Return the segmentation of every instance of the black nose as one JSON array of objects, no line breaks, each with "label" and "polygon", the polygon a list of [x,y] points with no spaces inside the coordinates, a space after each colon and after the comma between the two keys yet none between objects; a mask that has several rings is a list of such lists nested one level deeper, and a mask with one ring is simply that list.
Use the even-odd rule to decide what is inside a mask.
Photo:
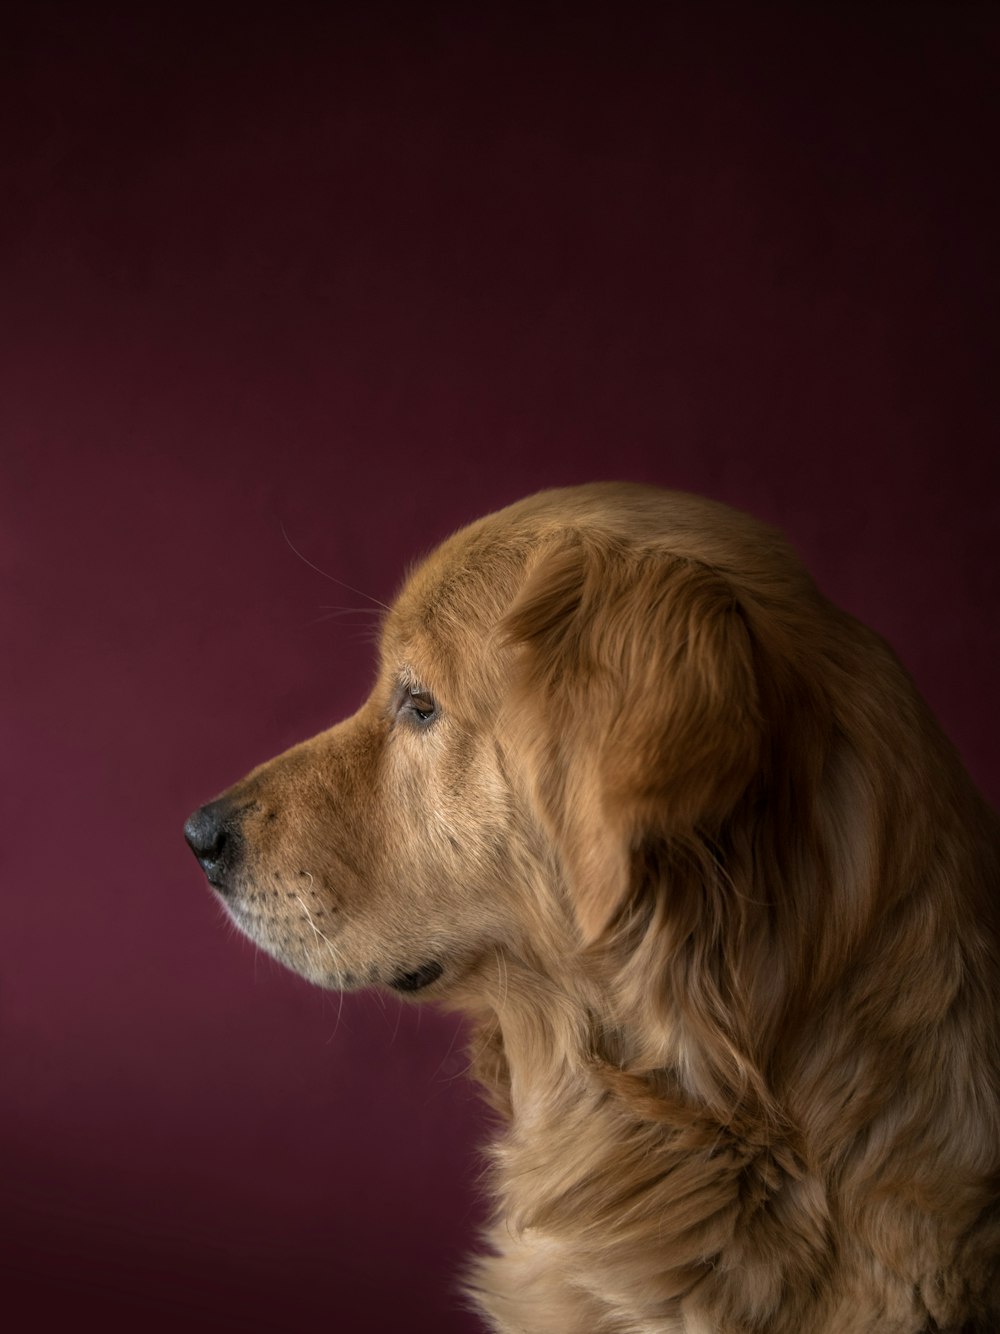
[{"label": "black nose", "polygon": [[185,838],[205,872],[210,884],[221,890],[225,891],[237,857],[239,839],[235,813],[224,798],[200,807],[188,819],[184,827]]}]

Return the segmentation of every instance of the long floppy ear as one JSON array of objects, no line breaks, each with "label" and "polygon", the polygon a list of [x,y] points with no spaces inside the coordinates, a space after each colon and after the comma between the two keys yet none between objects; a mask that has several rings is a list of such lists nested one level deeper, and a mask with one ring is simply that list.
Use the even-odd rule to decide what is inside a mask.
[{"label": "long floppy ear", "polygon": [[732,588],[720,574],[703,564],[648,547],[638,549],[573,532],[542,553],[502,627],[503,639],[518,650],[513,716],[537,803],[562,855],[574,897],[581,933],[588,944],[601,936],[628,893],[634,853],[647,838],[709,833],[725,819],[758,770],[761,730],[752,641]]}]

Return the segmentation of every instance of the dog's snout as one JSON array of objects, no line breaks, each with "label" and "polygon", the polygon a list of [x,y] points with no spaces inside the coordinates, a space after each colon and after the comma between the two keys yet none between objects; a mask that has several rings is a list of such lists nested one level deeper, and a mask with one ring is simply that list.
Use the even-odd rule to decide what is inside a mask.
[{"label": "dog's snout", "polygon": [[228,888],[227,877],[233,868],[238,841],[237,814],[225,799],[219,799],[196,810],[187,820],[184,827],[185,837],[211,884],[222,891]]}]

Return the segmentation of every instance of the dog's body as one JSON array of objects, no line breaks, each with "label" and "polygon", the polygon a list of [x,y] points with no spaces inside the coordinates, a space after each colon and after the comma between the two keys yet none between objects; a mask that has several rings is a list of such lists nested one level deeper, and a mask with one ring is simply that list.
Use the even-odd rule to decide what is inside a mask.
[{"label": "dog's body", "polygon": [[900,1334],[1000,1328],[1000,1037],[997,1032],[999,827],[889,649],[876,636],[822,599],[780,537],[751,520],[707,501],[627,485],[541,493],[454,535],[411,578],[385,623],[379,684],[356,716],[265,765],[189,821],[188,837],[237,924],[283,962],[326,987],[383,985],[460,1007],[475,1019],[474,1069],[505,1122],[493,1151],[497,1220],[468,1286],[494,1329],[512,1334]]}]

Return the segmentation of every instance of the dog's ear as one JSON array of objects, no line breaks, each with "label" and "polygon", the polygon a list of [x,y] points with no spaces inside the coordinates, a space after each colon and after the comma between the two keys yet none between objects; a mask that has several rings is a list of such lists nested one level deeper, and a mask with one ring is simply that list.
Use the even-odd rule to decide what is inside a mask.
[{"label": "dog's ear", "polygon": [[515,649],[516,663],[511,718],[536,801],[563,857],[583,938],[592,943],[604,931],[628,894],[634,856],[648,839],[712,835],[745,791],[758,767],[761,730],[752,638],[732,587],[719,573],[700,563],[649,548],[637,549],[572,533],[541,552],[502,628],[503,639]]}]

